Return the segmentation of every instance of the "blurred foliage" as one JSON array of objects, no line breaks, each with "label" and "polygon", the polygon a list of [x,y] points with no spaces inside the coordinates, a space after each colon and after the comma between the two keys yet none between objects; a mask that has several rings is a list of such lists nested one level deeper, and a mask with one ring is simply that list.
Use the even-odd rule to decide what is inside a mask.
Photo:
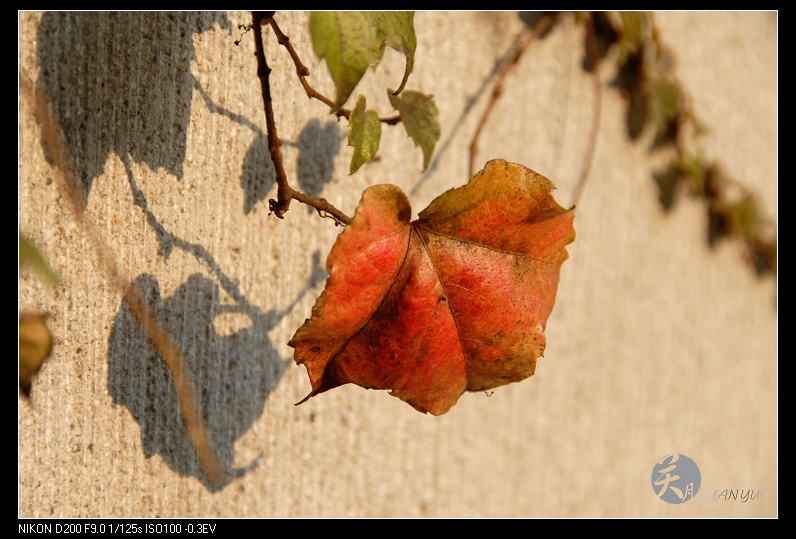
[{"label": "blurred foliage", "polygon": [[[655,25],[653,13],[632,11],[616,12],[578,12],[575,17],[581,22],[590,21],[594,29],[598,59],[615,63],[616,75],[609,85],[619,90],[627,102],[626,125],[629,138],[636,142],[647,129],[655,130],[650,151],[668,150],[673,155],[666,165],[652,174],[658,188],[661,207],[666,211],[671,210],[684,193],[703,202],[708,221],[707,242],[712,247],[723,239],[736,239],[745,246],[747,257],[758,275],[776,275],[776,225],[764,216],[755,196],[723,171],[718,163],[710,161],[689,148],[689,142],[706,131],[692,110],[688,97],[674,74],[674,59],[671,51],[665,46]],[[586,51],[583,62],[583,69],[593,71]],[[584,48],[588,51],[589,43],[585,41]]]},{"label": "blurred foliage", "polygon": [[59,279],[57,275],[52,269],[33,242],[20,232],[19,235],[19,265],[20,269],[24,266],[29,265],[37,269],[40,273],[50,284],[54,285],[58,283]]}]

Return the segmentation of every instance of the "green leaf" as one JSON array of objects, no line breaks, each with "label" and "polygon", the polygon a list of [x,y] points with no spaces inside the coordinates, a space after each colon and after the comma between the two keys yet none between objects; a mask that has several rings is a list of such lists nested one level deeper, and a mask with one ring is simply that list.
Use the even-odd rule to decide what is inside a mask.
[{"label": "green leaf", "polygon": [[366,162],[373,158],[377,152],[379,147],[381,131],[381,123],[377,112],[373,110],[366,110],[366,99],[364,95],[360,95],[349,119],[350,130],[348,140],[348,145],[354,148],[352,159],[350,165],[350,174],[354,173]]},{"label": "green leaf", "polygon": [[417,40],[413,25],[414,12],[409,11],[407,12],[377,12],[372,14],[377,18],[379,27],[385,34],[389,44],[394,48],[403,53],[406,57],[406,66],[404,76],[399,87],[394,93],[396,95],[400,94],[403,90],[409,75],[413,69],[414,56],[417,44]]},{"label": "green leaf", "polygon": [[325,59],[335,84],[336,94],[333,108],[338,111],[347,100],[366,71],[368,67],[376,67],[380,61],[387,43],[407,56],[407,64],[403,80],[399,89],[402,89],[413,68],[413,61],[416,44],[416,38],[413,27],[413,12],[311,12],[309,22],[309,27],[314,51],[319,58]]},{"label": "green leaf", "polygon": [[20,269],[24,265],[31,264],[38,269],[49,282],[54,285],[58,283],[58,277],[51,268],[35,245],[20,232],[19,235],[19,265]]},{"label": "green leaf", "polygon": [[408,89],[399,96],[394,96],[392,90],[388,90],[388,96],[393,107],[400,112],[402,122],[408,134],[414,141],[416,145],[421,147],[424,157],[423,168],[424,172],[429,164],[436,144],[440,137],[440,127],[437,108],[432,96]]}]

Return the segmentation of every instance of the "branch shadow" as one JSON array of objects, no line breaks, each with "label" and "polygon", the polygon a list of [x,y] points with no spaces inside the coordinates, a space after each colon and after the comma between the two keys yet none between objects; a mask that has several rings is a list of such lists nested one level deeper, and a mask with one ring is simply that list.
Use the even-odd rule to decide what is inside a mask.
[{"label": "branch shadow", "polygon": [[[231,31],[231,24],[224,12],[61,12],[46,12],[42,17],[37,34],[37,60],[40,70],[38,83],[44,92],[53,114],[63,131],[67,148],[75,163],[77,187],[85,205],[95,179],[103,173],[107,159],[112,152],[120,156],[130,155],[136,163],[146,163],[153,171],[163,168],[178,178],[182,178],[191,110],[193,78],[190,68],[195,55],[192,35],[210,30],[217,25]],[[42,141],[45,155],[52,164],[46,144]]]}]

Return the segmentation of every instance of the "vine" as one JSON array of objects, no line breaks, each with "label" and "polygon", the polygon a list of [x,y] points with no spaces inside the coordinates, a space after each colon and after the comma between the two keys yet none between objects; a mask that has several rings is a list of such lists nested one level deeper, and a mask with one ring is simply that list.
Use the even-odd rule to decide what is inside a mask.
[{"label": "vine", "polygon": [[[626,116],[627,134],[631,140],[638,141],[647,128],[655,130],[650,152],[669,150],[673,155],[668,164],[653,173],[661,207],[668,212],[674,207],[683,191],[703,204],[707,217],[708,228],[706,235],[709,246],[714,247],[723,239],[734,239],[744,246],[747,260],[759,276],[776,275],[777,261],[776,224],[763,214],[754,194],[741,183],[727,174],[718,162],[708,160],[691,148],[691,142],[706,132],[706,127],[699,122],[687,96],[673,70],[672,54],[662,41],[651,12],[575,12],[576,20],[585,27],[583,69],[594,74],[595,108],[589,147],[572,201],[577,205],[585,186],[595,145],[600,113],[601,89],[600,62],[613,61],[617,69],[617,75],[610,85],[619,90],[627,103]],[[503,93],[506,74],[514,68],[533,40],[549,31],[554,25],[557,18],[566,14],[559,12],[545,12],[537,16],[529,13],[520,14],[527,27],[518,37],[519,45],[509,52],[484,114],[473,136],[470,148],[470,169],[472,173],[480,134],[495,103]]]},{"label": "vine", "polygon": [[672,70],[671,53],[663,43],[651,13],[639,12],[621,12],[619,20],[606,14],[600,15],[602,37],[606,43],[618,49],[617,65],[620,71],[613,83],[628,101],[627,119],[628,135],[635,141],[647,125],[651,123],[656,133],[650,151],[673,149],[674,156],[666,167],[653,173],[654,179],[658,187],[661,206],[668,211],[673,208],[681,190],[702,201],[708,218],[707,238],[711,248],[724,238],[739,240],[745,245],[749,259],[758,275],[776,275],[776,241],[774,224],[763,215],[753,193],[723,171],[719,163],[706,159],[690,148],[688,134],[699,137],[706,129],[698,120],[683,89]]}]

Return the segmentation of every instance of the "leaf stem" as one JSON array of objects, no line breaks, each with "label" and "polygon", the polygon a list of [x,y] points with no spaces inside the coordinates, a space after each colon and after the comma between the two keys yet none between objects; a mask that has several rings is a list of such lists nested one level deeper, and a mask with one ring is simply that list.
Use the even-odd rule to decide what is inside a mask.
[{"label": "leaf stem", "polygon": [[336,208],[325,199],[323,198],[316,198],[291,189],[291,196],[298,201],[311,206],[315,208],[321,217],[329,217],[335,220],[335,225],[346,225],[350,223],[351,219],[345,214]]}]

